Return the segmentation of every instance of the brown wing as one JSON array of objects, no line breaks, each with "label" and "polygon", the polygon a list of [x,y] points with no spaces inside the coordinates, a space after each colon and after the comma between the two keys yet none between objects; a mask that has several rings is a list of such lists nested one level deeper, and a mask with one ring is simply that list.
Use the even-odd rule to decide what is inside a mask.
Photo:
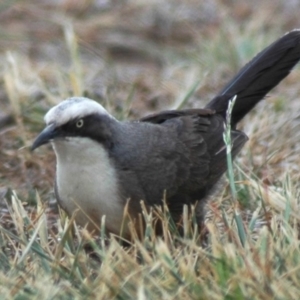
[{"label": "brown wing", "polygon": [[[224,125],[224,120],[222,116],[214,113],[214,111],[206,109],[190,109],[192,110],[174,111],[168,111],[145,117],[140,121],[158,124],[164,126],[176,128],[178,136],[177,146],[182,146],[186,154],[187,160],[178,159],[176,162],[176,170],[179,170],[169,186],[170,187],[167,191],[167,197],[169,209],[173,216],[179,216],[182,212],[183,204],[191,204],[204,199],[211,191],[213,187],[227,169],[226,147],[223,139]],[[232,154],[233,158],[237,154],[248,139],[244,133],[234,130],[232,132]]]},{"label": "brown wing", "polygon": [[191,116],[195,115],[200,116],[210,116],[215,114],[215,111],[210,109],[187,109],[183,110],[168,110],[148,115],[140,119],[141,122],[149,122],[155,124],[161,124],[170,119],[175,118],[186,116]]}]

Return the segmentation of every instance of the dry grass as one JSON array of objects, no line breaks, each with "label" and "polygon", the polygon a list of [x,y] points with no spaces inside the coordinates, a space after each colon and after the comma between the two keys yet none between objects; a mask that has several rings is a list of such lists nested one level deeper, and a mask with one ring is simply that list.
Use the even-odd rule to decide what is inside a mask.
[{"label": "dry grass", "polygon": [[[232,197],[227,183],[209,204],[205,231],[200,236],[186,214],[185,236],[181,237],[165,224],[164,237],[155,237],[150,222],[142,241],[136,240],[126,247],[122,246],[117,238],[92,237],[85,230],[76,227],[72,230],[73,222],[59,215],[52,192],[55,158],[50,148],[45,147],[33,155],[28,151],[31,141],[43,126],[42,117],[49,107],[70,95],[86,95],[99,101],[118,118],[136,118],[150,112],[172,107],[202,107],[242,65],[261,49],[287,31],[299,26],[299,5],[297,1],[242,1],[216,0],[204,1],[79,1],[65,0],[54,2],[46,1],[7,1],[0,4],[0,185],[0,294],[2,299],[112,299],[299,299],[300,262],[299,233],[299,153],[300,71],[299,67],[246,118],[240,126],[251,138],[236,161],[235,172],[238,206],[230,201]],[[241,236],[241,225],[233,215],[239,211],[242,217],[245,240]]]}]

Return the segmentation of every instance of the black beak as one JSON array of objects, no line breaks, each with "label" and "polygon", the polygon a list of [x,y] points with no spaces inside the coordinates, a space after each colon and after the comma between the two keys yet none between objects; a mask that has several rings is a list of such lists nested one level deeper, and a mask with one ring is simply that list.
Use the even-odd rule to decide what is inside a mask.
[{"label": "black beak", "polygon": [[57,136],[57,131],[54,124],[51,124],[45,128],[37,137],[31,147],[31,151],[33,151],[37,148],[43,145],[48,143]]}]

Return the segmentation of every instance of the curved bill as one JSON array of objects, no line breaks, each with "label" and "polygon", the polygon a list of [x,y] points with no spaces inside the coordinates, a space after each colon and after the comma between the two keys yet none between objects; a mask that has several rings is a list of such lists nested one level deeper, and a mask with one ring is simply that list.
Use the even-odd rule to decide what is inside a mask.
[{"label": "curved bill", "polygon": [[57,131],[54,124],[50,124],[50,125],[43,129],[39,135],[37,137],[33,143],[31,147],[31,151],[33,151],[37,148],[43,145],[48,143],[57,136]]}]

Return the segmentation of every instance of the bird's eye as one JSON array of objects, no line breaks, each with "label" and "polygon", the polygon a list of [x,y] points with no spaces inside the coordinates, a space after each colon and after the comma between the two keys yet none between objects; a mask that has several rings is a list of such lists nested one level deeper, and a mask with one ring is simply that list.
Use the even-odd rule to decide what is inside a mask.
[{"label": "bird's eye", "polygon": [[79,119],[76,123],[76,127],[79,128],[81,128],[84,124],[84,123],[83,119]]}]

